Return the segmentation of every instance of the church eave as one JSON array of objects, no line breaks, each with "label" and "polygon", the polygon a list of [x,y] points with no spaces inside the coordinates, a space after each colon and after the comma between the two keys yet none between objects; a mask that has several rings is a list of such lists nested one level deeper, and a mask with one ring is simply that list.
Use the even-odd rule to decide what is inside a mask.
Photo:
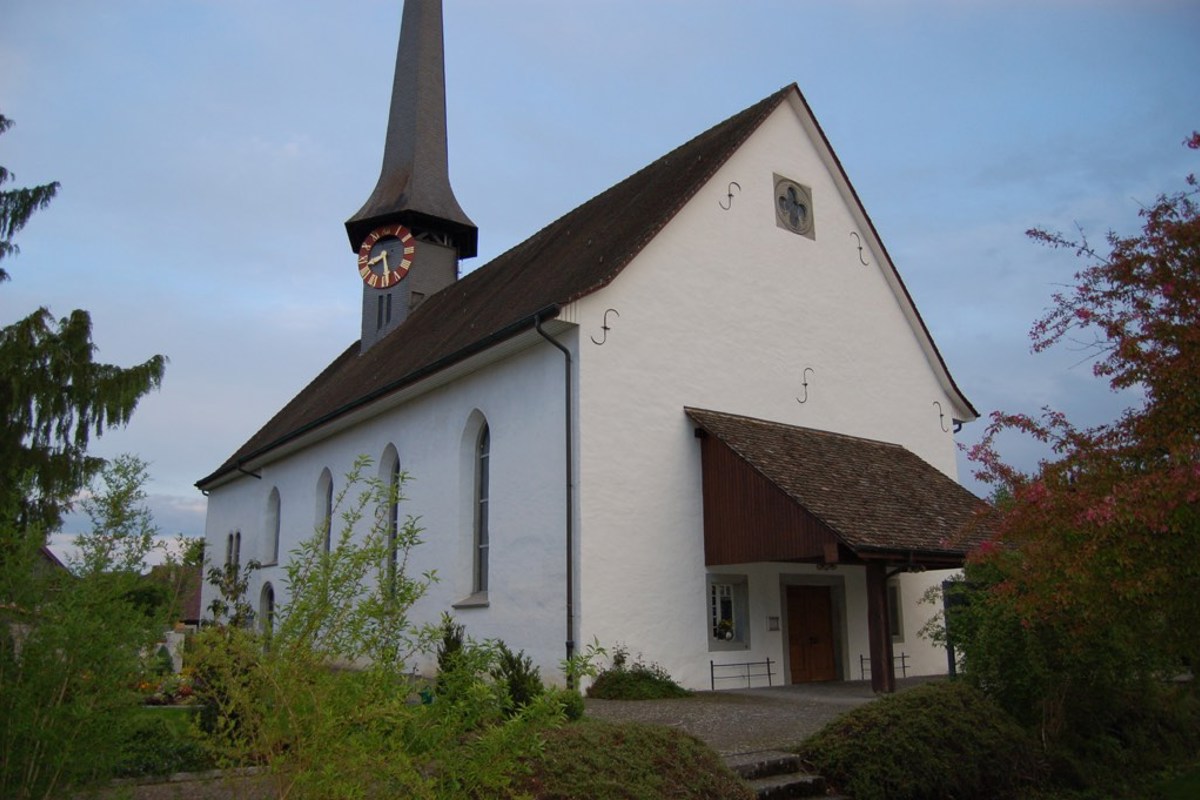
[{"label": "church eave", "polygon": [[[538,322],[545,322],[557,317],[561,309],[560,305],[552,304],[531,315],[517,320],[508,326],[496,331],[445,357],[425,365],[358,397],[351,401],[294,428],[267,443],[245,453],[240,452],[211,474],[196,482],[196,487],[202,491],[208,491],[227,477],[240,472],[273,452],[380,400],[426,379],[528,330],[533,329]],[[356,350],[357,343],[349,349]]]}]

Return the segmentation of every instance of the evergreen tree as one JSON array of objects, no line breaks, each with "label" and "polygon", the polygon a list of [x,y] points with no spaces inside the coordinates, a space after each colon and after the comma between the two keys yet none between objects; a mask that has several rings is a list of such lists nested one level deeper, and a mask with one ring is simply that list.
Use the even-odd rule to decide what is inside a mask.
[{"label": "evergreen tree", "polygon": [[[44,208],[55,195],[59,186],[58,181],[43,185],[29,188],[20,188],[0,191],[0,260],[7,256],[18,254],[19,248],[10,240],[24,226],[35,211]],[[7,169],[0,165],[0,187],[14,177]],[[12,121],[0,114],[0,135],[12,126]],[[0,267],[0,282],[6,281],[9,277],[4,269]]]},{"label": "evergreen tree", "polygon": [[[80,309],[57,321],[45,307],[0,330],[0,471],[0,560],[35,550],[57,526],[72,497],[97,473],[103,461],[85,453],[90,436],[127,423],[142,396],[160,385],[166,360],[161,354],[133,367],[123,368],[94,361],[90,314]],[[56,194],[58,182],[38,186],[0,191],[0,259],[19,252],[11,239],[37,210],[44,208]],[[0,166],[0,185],[11,179],[11,172]],[[0,115],[0,134],[11,126],[11,121]],[[9,277],[0,269],[0,281]]]}]

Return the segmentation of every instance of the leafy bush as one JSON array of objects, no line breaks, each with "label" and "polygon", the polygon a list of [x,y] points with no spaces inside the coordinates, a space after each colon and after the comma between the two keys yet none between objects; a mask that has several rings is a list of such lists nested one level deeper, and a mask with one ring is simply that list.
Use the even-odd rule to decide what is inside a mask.
[{"label": "leafy bush", "polygon": [[547,731],[543,751],[527,761],[531,773],[516,784],[506,797],[532,796],[545,799],[586,798],[595,800],[753,800],[753,792],[723,764],[718,755],[694,737],[673,728],[637,723],[620,724],[586,719],[581,723]]},{"label": "leafy bush", "polygon": [[[408,574],[409,552],[421,541],[413,518],[394,529],[389,511],[399,500],[399,487],[363,477],[370,461],[360,458],[333,504],[342,525],[335,546],[327,550],[323,529],[302,542],[285,567],[290,599],[277,612],[269,643],[252,630],[232,625],[209,627],[193,651],[195,675],[218,704],[212,728],[228,762],[268,762],[278,795],[305,798],[378,796],[414,798],[501,797],[541,747],[541,734],[563,721],[563,705],[544,692],[519,707],[511,708],[508,684],[493,677],[501,660],[498,645],[473,643],[449,616],[439,626],[416,626],[408,615],[435,576]],[[428,703],[409,702],[429,686],[409,669],[414,660],[436,649],[442,669]],[[511,672],[530,672],[520,657],[515,657]],[[234,591],[229,603],[236,609],[238,591]]]},{"label": "leafy bush", "polygon": [[1047,754],[1052,771],[1051,780],[1056,787],[1102,793],[1104,797],[1142,796],[1145,781],[1162,770],[1193,762],[1200,751],[1200,700],[1194,686],[1148,682],[1136,688],[1093,698],[1086,708],[1074,709],[1064,734],[1050,743]]},{"label": "leafy bush", "polygon": [[853,710],[831,723],[803,744],[801,754],[815,770],[856,800],[925,800],[1010,797],[1038,778],[1040,771],[1035,755],[1035,743],[1026,731],[979,691],[961,682],[938,682],[886,697]]},{"label": "leafy bush", "polygon": [[577,689],[551,689],[550,693],[553,699],[561,706],[563,714],[567,720],[573,722],[581,720],[585,713],[585,703],[583,697]]},{"label": "leafy bush", "polygon": [[533,666],[530,658],[524,654],[523,650],[515,654],[503,642],[499,642],[497,649],[497,664],[492,670],[492,676],[507,689],[506,712],[510,714],[516,710],[528,705],[545,692],[539,669]]},{"label": "leafy bush", "polygon": [[439,630],[440,638],[438,642],[436,651],[438,670],[438,679],[435,689],[440,693],[444,682],[443,676],[448,676],[458,665],[464,646],[466,638],[464,626],[454,620],[452,616],[444,612]]},{"label": "leafy bush", "polygon": [[152,526],[143,505],[144,464],[132,457],[120,457],[104,468],[85,509],[92,518],[93,531],[75,538],[81,557],[73,562],[75,574],[46,568],[39,551],[44,539],[40,531],[21,527],[0,496],[0,798],[48,797],[110,778],[121,757],[119,733],[139,711],[141,699],[137,686],[145,668],[140,653],[153,646],[167,620],[162,605],[141,602],[148,594],[138,568],[154,547]]},{"label": "leafy bush", "polygon": [[261,746],[265,693],[265,677],[261,669],[262,644],[253,632],[234,627],[208,626],[189,639],[185,655],[193,671],[195,699],[199,707],[198,725],[212,754],[224,765],[242,765],[262,762],[268,755]]},{"label": "leafy bush", "polygon": [[661,665],[643,662],[640,654],[632,665],[628,664],[628,650],[622,646],[616,646],[610,666],[599,673],[587,691],[589,697],[601,699],[634,700],[662,699],[688,697],[691,693],[677,684]]},{"label": "leafy bush", "polygon": [[121,738],[121,755],[116,766],[116,774],[120,777],[135,777],[167,775],[178,772],[188,772],[208,769],[214,766],[205,747],[185,726],[173,726],[163,717],[138,716]]}]

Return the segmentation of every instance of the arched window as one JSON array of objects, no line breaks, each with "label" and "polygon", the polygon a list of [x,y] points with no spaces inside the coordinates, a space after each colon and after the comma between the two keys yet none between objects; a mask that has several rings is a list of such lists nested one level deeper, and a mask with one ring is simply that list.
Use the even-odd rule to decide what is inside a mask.
[{"label": "arched window", "polygon": [[399,511],[401,464],[398,454],[394,446],[388,444],[380,463],[380,479],[386,484],[388,491],[386,518],[388,545],[387,568],[386,576],[390,590],[394,590],[398,558]]},{"label": "arched window", "polygon": [[264,565],[277,564],[279,559],[280,537],[280,495],[277,488],[272,488],[268,498],[265,512],[263,538],[264,543],[261,558]]},{"label": "arched window", "polygon": [[260,595],[259,610],[259,618],[260,630],[263,635],[269,638],[273,631],[273,627],[275,611],[275,596],[272,584],[268,582],[263,585]]},{"label": "arched window", "polygon": [[489,554],[490,438],[490,430],[486,422],[479,433],[476,456],[474,547],[473,592],[482,594],[488,590]]},{"label": "arched window", "polygon": [[333,484],[331,471],[327,468],[322,471],[318,482],[317,493],[316,526],[322,537],[324,550],[327,553],[331,551],[333,538],[332,522],[333,508]]}]

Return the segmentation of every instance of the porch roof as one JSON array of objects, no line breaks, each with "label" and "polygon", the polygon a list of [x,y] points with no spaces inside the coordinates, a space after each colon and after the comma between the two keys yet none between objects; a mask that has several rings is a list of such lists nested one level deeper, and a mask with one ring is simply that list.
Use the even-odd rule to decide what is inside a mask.
[{"label": "porch roof", "polygon": [[[857,559],[900,559],[931,567],[960,565],[966,554],[988,538],[987,504],[915,454],[900,445],[702,409],[686,408],[686,413],[709,437],[703,447],[706,557],[709,563],[737,563],[729,560],[836,560],[851,555]],[[735,506],[727,515],[718,505]],[[829,548],[836,543],[840,558]]]}]

